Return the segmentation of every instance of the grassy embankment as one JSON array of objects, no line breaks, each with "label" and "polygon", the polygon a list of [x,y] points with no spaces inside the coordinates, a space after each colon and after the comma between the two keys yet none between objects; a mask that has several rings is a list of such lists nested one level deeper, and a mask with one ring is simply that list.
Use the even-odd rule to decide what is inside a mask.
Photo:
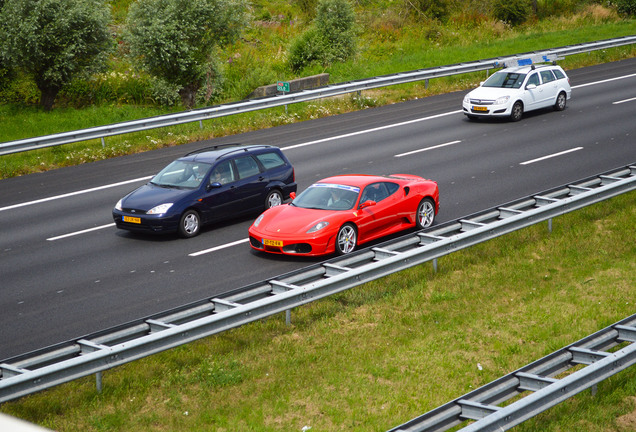
[{"label": "grassy embankment", "polygon": [[[636,191],[555,219],[552,234],[543,223],[441,258],[437,274],[427,263],[292,311],[292,326],[286,326],[283,314],[104,372],[104,392],[96,393],[94,377],[88,377],[0,406],[0,411],[58,431],[300,431],[307,425],[314,431],[382,431],[398,425],[635,313],[636,285],[636,243],[634,233],[636,214]],[[539,431],[636,432],[636,367],[632,367],[600,383],[596,396],[586,391],[514,429],[520,432]]]},{"label": "grassy embankment", "polygon": [[[437,33],[431,35],[431,27],[401,26],[388,20],[377,23],[367,16],[368,23],[360,37],[360,51],[355,60],[324,69],[316,66],[303,71],[303,76],[328,71],[333,83],[411,70],[556,47],[636,34],[636,20],[620,20],[600,12],[603,8],[587,10],[569,18],[553,18],[518,28],[511,28],[492,22],[455,22],[436,29]],[[290,105],[287,115],[280,107],[203,122],[203,129],[196,123],[107,138],[104,149],[99,140],[0,157],[0,178],[4,178],[174,145],[346,112],[446,92],[475,87],[484,75],[480,73],[460,75],[431,81],[427,90],[422,83],[394,86],[362,93],[362,98],[347,97]],[[62,107],[46,113],[33,106],[0,105],[0,142],[15,140],[147,117],[180,110],[176,107],[169,108],[126,104],[124,95],[122,102],[80,108]],[[254,87],[245,88],[245,82],[258,82],[264,76],[270,78],[263,83],[295,78],[284,74],[284,52],[290,39],[301,30],[280,22],[277,27],[252,28],[249,36],[227,51],[233,61],[226,71],[228,78],[226,100],[237,100],[246,96]],[[625,47],[569,57],[560,63],[567,69],[636,56],[636,45]],[[131,73],[114,72],[115,80],[127,80]]]}]

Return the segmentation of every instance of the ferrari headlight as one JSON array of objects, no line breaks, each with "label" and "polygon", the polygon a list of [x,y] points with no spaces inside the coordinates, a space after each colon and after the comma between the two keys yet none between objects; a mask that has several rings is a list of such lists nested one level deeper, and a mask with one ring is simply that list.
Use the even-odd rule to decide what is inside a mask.
[{"label": "ferrari headlight", "polygon": [[499,105],[504,104],[508,102],[510,98],[510,96],[503,96],[498,98],[497,98],[494,103],[495,105]]},{"label": "ferrari headlight", "polygon": [[154,207],[145,213],[148,214],[163,214],[167,212],[171,207],[174,203],[165,203]]},{"label": "ferrari headlight", "polygon": [[318,231],[328,226],[329,224],[329,222],[325,221],[321,221],[308,230],[307,233],[313,233]]},{"label": "ferrari headlight", "polygon": [[116,203],[115,208],[116,209],[120,211],[122,211],[122,199],[121,199]]},{"label": "ferrari headlight", "polygon": [[264,214],[262,214],[254,221],[253,225],[254,227],[258,227],[264,216]]}]

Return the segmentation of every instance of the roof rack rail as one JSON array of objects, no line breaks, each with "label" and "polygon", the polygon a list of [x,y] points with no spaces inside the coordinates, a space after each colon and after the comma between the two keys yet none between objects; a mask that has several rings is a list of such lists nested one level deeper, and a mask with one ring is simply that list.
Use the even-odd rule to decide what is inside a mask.
[{"label": "roof rack rail", "polygon": [[206,147],[195,150],[188,153],[184,156],[189,156],[195,154],[202,153],[202,152],[218,150],[222,148],[243,145],[240,143],[230,143],[226,144],[220,144]]}]

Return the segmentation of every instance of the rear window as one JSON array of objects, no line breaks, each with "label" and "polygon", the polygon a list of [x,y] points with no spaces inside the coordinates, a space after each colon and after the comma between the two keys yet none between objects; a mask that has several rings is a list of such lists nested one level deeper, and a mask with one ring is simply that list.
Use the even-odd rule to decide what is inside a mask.
[{"label": "rear window", "polygon": [[279,154],[275,152],[269,152],[256,155],[257,158],[266,169],[270,169],[275,168],[281,166],[285,164],[285,162]]},{"label": "rear window", "polygon": [[550,70],[545,70],[540,72],[541,78],[543,83],[547,83],[555,80],[554,76]]}]

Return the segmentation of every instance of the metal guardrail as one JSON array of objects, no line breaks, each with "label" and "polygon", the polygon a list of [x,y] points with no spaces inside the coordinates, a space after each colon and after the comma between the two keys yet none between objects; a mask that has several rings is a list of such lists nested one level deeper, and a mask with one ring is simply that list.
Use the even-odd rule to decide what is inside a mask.
[{"label": "metal guardrail", "polygon": [[289,321],[291,309],[422,263],[432,261],[436,267],[438,258],[459,250],[546,220],[551,221],[555,217],[636,189],[636,164],[532,196],[461,219],[443,224],[366,249],[220,295],[127,324],[0,362],[0,403],[14,399],[91,374],[97,374],[97,386],[101,389],[101,372],[108,369],[285,311]]},{"label": "metal guardrail", "polygon": [[569,55],[622,46],[636,43],[636,35],[551,49],[446,66],[436,67],[364,79],[270,97],[243,101],[201,109],[102,126],[21,140],[0,143],[0,155],[9,154],[93,139],[102,139],[106,137],[199,121],[279,106],[303,102],[381,87],[418,81],[502,67],[506,63],[516,62],[521,59],[538,56],[542,61],[551,60]]},{"label": "metal guardrail", "polygon": [[[394,432],[440,432],[472,420],[477,421],[461,429],[460,432],[498,432],[507,430],[556,405],[588,388],[595,390],[594,386],[601,381],[635,364],[636,358],[636,317],[635,314],[600,331],[456,399],[389,431]],[[525,393],[523,398],[503,408],[498,404]],[[560,379],[552,378],[580,365],[584,367]],[[621,344],[628,344],[622,348],[613,352],[607,350]]]}]

